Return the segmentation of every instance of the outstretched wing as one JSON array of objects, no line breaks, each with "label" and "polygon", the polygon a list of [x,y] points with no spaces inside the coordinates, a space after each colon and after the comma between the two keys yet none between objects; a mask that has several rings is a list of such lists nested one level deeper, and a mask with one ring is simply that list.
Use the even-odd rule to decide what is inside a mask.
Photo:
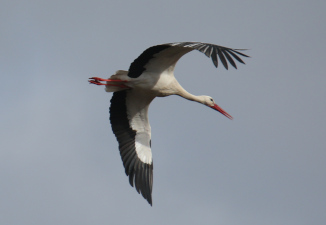
[{"label": "outstretched wing", "polygon": [[212,44],[207,43],[195,42],[176,42],[153,46],[147,49],[130,65],[129,70],[128,76],[133,78],[137,78],[145,71],[150,72],[154,72],[159,73],[171,67],[173,69],[178,60],[185,54],[193,50],[197,50],[203,53],[208,57],[211,58],[215,67],[218,67],[218,57],[225,68],[228,69],[228,62],[235,68],[237,68],[236,64],[234,59],[239,62],[244,64],[244,61],[239,57],[250,57],[238,51],[242,49],[234,49]]},{"label": "outstretched wing", "polygon": [[155,98],[133,90],[126,90],[124,91],[115,92],[111,100],[110,113],[110,120],[113,131],[119,144],[119,149],[125,170],[126,175],[129,176],[129,181],[131,186],[135,186],[138,193],[141,193],[144,198],[152,205],[152,196],[151,198],[153,179],[153,165],[151,149],[151,130],[148,118],[148,109],[150,102]]}]

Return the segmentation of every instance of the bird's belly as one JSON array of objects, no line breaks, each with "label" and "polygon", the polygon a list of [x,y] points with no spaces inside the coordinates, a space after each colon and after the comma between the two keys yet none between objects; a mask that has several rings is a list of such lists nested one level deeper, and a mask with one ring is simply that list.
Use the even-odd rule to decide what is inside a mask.
[{"label": "bird's belly", "polygon": [[163,97],[175,94],[171,84],[171,80],[165,81],[161,79],[152,87],[152,91],[154,91],[158,97]]},{"label": "bird's belly", "polygon": [[134,88],[141,89],[144,91],[150,92],[154,94],[155,96],[159,97],[163,97],[175,94],[173,89],[173,85],[175,80],[174,76],[169,75],[165,74],[164,73],[159,76],[148,73],[147,74],[143,74],[140,79],[138,78],[137,80],[133,81],[133,84]]}]

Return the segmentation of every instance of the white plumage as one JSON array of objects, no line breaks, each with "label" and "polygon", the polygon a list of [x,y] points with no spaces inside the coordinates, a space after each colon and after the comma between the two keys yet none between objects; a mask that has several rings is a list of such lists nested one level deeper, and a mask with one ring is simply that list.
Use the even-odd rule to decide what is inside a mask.
[{"label": "white plumage", "polygon": [[[151,102],[155,97],[163,97],[171,95],[178,95],[189,100],[198,102],[218,111],[232,120],[232,117],[216,104],[212,98],[208,96],[198,96],[188,93],[178,82],[174,76],[174,68],[178,60],[185,54],[195,49],[203,53],[212,59],[214,65],[218,68],[218,57],[227,70],[229,62],[236,69],[235,58],[239,63],[244,63],[239,56],[248,57],[237,49],[233,49],[221,46],[206,43],[194,42],[177,42],[153,46],[145,50],[130,66],[128,71],[119,70],[108,79],[104,79],[96,77],[90,78],[89,82],[98,85],[106,85],[105,91],[114,93],[111,100],[110,113],[110,120],[113,131],[119,143],[119,151],[131,186],[135,186],[137,191],[152,205],[153,164],[151,148],[151,128],[148,119],[148,109]],[[101,83],[101,81],[106,81],[106,83]]]}]

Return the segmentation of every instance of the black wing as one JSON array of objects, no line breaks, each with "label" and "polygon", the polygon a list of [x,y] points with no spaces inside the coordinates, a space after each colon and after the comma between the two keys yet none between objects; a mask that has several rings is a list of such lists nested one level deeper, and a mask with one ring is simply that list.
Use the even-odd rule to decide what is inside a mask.
[{"label": "black wing", "polygon": [[150,138],[151,136],[147,113],[149,103],[151,102],[153,98],[146,98],[141,102],[137,102],[137,98],[139,97],[135,91],[131,90],[126,90],[124,91],[114,92],[111,102],[110,111],[110,120],[113,131],[119,144],[119,149],[125,170],[126,175],[129,176],[129,181],[132,188],[135,185],[137,192],[142,194],[143,197],[147,200],[150,205],[152,205],[152,200],[153,168],[152,155],[150,145]]},{"label": "black wing", "polygon": [[215,67],[218,67],[218,57],[225,68],[228,69],[228,61],[234,68],[238,69],[234,60],[234,59],[239,62],[245,64],[243,60],[239,57],[250,57],[238,51],[244,50],[242,49],[234,49],[217,45],[207,43],[195,42],[176,42],[153,46],[147,49],[130,65],[129,70],[128,76],[134,78],[138,77],[146,70],[155,70],[161,71],[171,66],[175,66],[176,62],[185,54],[193,50],[197,50],[203,53],[208,57],[211,58]]}]

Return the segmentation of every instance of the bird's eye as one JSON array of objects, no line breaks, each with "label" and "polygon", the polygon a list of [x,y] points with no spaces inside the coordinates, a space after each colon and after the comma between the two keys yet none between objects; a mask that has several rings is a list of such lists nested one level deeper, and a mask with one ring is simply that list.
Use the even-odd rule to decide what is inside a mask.
[{"label": "bird's eye", "polygon": [[213,102],[213,100],[214,99],[210,98],[210,101]]}]

